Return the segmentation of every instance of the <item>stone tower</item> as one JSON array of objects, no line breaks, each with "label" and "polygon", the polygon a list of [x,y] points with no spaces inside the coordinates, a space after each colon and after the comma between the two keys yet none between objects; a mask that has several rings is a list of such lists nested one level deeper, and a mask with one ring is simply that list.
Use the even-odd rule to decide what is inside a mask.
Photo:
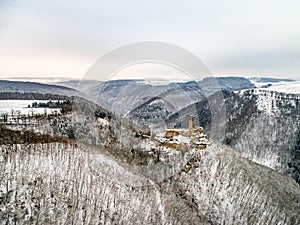
[{"label": "stone tower", "polygon": [[193,116],[189,116],[189,129],[194,129],[195,127],[195,117]]}]

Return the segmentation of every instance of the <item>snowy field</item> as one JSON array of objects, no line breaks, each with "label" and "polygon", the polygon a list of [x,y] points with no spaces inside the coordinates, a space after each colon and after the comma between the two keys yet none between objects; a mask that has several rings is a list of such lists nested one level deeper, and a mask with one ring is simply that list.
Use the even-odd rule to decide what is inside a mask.
[{"label": "snowy field", "polygon": [[[252,80],[252,82],[258,89],[263,90],[270,90],[278,92],[288,93],[293,94],[300,94],[300,81],[286,82],[253,82]],[[261,87],[268,84],[269,84],[273,85],[269,87]]]},{"label": "snowy field", "polygon": [[10,115],[12,114],[12,113],[16,115],[21,114],[21,115],[44,114],[45,112],[48,114],[56,113],[54,112],[60,113],[60,109],[58,108],[28,108],[28,105],[32,106],[32,103],[36,102],[39,103],[44,103],[48,102],[47,100],[43,101],[39,100],[0,100],[0,114],[7,113]]}]

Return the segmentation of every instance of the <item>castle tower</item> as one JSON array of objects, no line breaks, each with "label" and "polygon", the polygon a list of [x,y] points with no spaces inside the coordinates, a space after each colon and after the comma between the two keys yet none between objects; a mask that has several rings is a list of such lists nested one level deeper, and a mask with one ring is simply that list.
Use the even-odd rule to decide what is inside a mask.
[{"label": "castle tower", "polygon": [[195,128],[195,117],[193,116],[189,116],[189,128],[190,130]]}]

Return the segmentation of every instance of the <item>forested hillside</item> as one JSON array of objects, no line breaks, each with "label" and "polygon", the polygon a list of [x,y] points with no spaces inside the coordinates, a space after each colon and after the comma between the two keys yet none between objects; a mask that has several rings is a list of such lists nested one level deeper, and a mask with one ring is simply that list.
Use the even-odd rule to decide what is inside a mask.
[{"label": "forested hillside", "polygon": [[[240,130],[227,130],[225,141],[230,137],[236,150],[215,141],[204,149],[198,150],[193,148],[183,151],[167,147],[155,141],[149,131],[141,128],[129,121],[118,116],[91,102],[81,98],[71,98],[71,110],[60,115],[42,116],[35,119],[40,121],[33,126],[2,127],[0,138],[0,168],[1,172],[0,195],[0,212],[1,224],[55,224],[59,223],[70,224],[167,224],[300,224],[300,187],[293,179],[265,166],[256,163],[241,156],[246,152],[242,145],[237,145],[241,139]],[[236,112],[248,111],[251,104],[258,101],[259,97],[250,97],[252,93],[237,94],[226,92],[231,101],[247,107]],[[265,114],[262,108],[257,107],[256,114],[259,118]],[[240,115],[228,112],[228,122]],[[291,100],[288,95],[280,99]],[[255,110],[251,110],[249,115],[253,114]],[[206,105],[201,104],[203,111]],[[247,123],[246,117],[242,122]],[[296,110],[299,105],[296,101]]]},{"label": "forested hillside", "polygon": [[212,138],[223,136],[223,143],[231,146],[243,156],[256,162],[277,170],[292,177],[299,183],[300,167],[299,141],[300,113],[299,95],[280,93],[270,91],[248,90],[238,93],[223,91],[225,107],[226,107],[226,123],[223,130],[215,130],[211,134],[210,129],[212,122],[212,114],[217,109],[212,109],[216,105],[210,105],[209,101],[205,100],[192,105],[170,116],[166,123],[172,125],[181,122],[187,121],[188,116],[193,112],[197,111],[197,115],[198,123],[206,128],[207,132]]}]

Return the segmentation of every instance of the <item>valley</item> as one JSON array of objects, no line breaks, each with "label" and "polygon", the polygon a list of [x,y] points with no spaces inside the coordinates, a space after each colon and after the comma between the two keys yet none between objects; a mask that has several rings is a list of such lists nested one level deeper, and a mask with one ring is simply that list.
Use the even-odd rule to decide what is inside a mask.
[{"label": "valley", "polygon": [[[106,109],[93,101],[79,96],[50,97],[70,102],[64,106],[56,104],[58,113],[46,113],[27,114],[27,123],[15,124],[5,123],[1,125],[0,136],[0,166],[1,171],[0,198],[0,210],[1,224],[25,223],[34,224],[54,224],[58,221],[65,224],[124,224],[157,224],[300,224],[299,149],[299,95],[287,94],[248,88],[241,90],[220,88],[207,97],[194,83],[184,83],[179,90],[175,88],[163,93],[164,87],[155,87],[162,90],[158,97],[147,97],[142,91],[136,102],[144,102],[124,117],[122,109],[119,113]],[[120,97],[109,95],[128,83],[121,81],[102,89],[112,98],[111,104]],[[45,93],[39,96],[41,106],[47,105],[49,94]],[[7,96],[23,99],[33,95],[13,93]],[[8,112],[21,100],[12,100],[14,104],[6,105]],[[193,100],[181,103],[180,96],[186,97]],[[218,111],[224,112],[226,120],[218,117]],[[38,101],[38,99],[26,100],[27,105]],[[133,91],[140,92],[133,89],[128,94],[133,98]],[[215,129],[216,123],[220,129]]]}]

